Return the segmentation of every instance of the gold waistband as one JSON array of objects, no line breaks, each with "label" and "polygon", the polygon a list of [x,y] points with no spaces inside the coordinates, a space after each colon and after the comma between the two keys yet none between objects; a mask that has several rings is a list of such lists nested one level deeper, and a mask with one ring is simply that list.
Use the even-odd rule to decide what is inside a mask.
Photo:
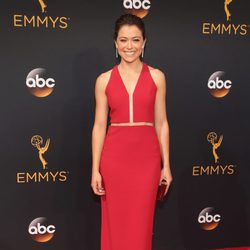
[{"label": "gold waistband", "polygon": [[154,124],[150,122],[127,122],[125,123],[112,123],[109,125],[114,126],[138,126],[143,125],[154,126]]}]

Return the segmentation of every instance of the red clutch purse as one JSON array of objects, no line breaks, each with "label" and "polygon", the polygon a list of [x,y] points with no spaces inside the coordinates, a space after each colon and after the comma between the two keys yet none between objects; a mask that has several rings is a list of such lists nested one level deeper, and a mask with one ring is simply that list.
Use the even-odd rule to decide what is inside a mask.
[{"label": "red clutch purse", "polygon": [[165,196],[164,195],[165,191],[167,187],[167,182],[164,178],[161,183],[162,184],[158,186],[157,198],[158,199],[156,200],[163,201]]}]

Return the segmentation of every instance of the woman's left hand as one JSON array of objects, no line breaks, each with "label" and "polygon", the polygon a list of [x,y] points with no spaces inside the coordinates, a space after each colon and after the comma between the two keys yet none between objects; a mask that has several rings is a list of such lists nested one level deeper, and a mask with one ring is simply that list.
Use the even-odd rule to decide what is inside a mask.
[{"label": "woman's left hand", "polygon": [[167,181],[167,185],[166,189],[164,193],[164,197],[168,191],[171,184],[173,180],[173,178],[171,172],[170,167],[165,167],[163,168],[162,168],[161,172],[161,176],[159,185],[160,185],[163,179]]}]

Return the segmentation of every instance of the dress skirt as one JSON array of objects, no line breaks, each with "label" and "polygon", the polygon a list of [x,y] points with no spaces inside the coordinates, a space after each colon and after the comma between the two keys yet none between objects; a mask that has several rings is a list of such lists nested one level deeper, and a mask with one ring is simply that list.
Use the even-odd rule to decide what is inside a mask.
[{"label": "dress skirt", "polygon": [[152,239],[154,219],[154,214],[156,203],[156,196],[161,174],[161,163],[160,146],[154,126],[141,125],[143,126],[109,126],[107,134],[105,138],[100,163],[100,170],[106,194],[101,196],[101,250],[152,250]]}]

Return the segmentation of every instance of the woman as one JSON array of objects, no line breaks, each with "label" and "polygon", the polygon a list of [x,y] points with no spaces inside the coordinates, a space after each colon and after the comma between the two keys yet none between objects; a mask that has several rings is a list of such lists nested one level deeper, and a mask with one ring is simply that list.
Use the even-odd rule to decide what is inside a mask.
[{"label": "woman", "polygon": [[[98,77],[96,81],[95,91],[96,103],[95,120],[92,133],[92,177],[91,186],[95,194],[101,196],[102,219],[101,226],[101,250],[152,250],[153,220],[158,186],[164,178],[168,183],[165,196],[172,181],[169,160],[169,130],[166,112],[166,84],[164,74],[159,70],[153,68],[142,62],[140,56],[143,56],[146,41],[144,23],[139,17],[129,14],[124,14],[116,21],[114,39],[116,50],[116,55],[120,55],[120,63]],[[110,106],[110,125],[106,134],[108,110]],[[161,157],[163,166],[161,170]]]}]

